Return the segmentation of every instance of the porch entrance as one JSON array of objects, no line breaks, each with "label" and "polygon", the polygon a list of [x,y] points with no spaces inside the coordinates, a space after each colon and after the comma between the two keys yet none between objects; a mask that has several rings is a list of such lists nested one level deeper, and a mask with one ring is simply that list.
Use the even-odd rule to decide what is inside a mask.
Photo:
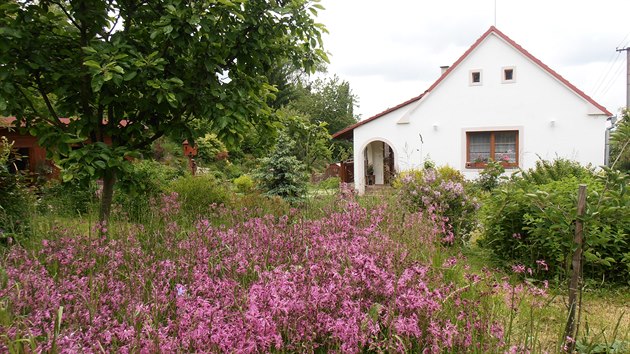
[{"label": "porch entrance", "polygon": [[374,141],[367,145],[363,152],[364,158],[365,185],[390,185],[395,176],[394,152],[392,148],[386,143],[382,141]]}]

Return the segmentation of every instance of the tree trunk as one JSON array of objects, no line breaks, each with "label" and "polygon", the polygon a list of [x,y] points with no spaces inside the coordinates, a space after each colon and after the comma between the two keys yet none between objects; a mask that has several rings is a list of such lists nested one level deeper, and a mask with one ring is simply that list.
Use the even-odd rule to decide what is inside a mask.
[{"label": "tree trunk", "polygon": [[586,206],[586,192],[587,186],[584,184],[579,184],[578,197],[577,214],[575,230],[574,243],[575,248],[572,259],[572,269],[569,287],[569,312],[567,322],[565,328],[565,336],[564,340],[569,352],[572,353],[575,346],[575,341],[578,334],[576,328],[579,324],[575,319],[576,311],[581,311],[581,308],[578,309],[578,296],[581,291],[582,269],[582,260],[584,237],[583,231],[584,227],[583,223],[581,219],[584,214]]},{"label": "tree trunk", "polygon": [[111,209],[111,205],[113,200],[113,190],[116,178],[115,172],[111,171],[107,171],[104,176],[103,181],[103,188],[101,196],[101,204],[100,209],[99,220],[103,226],[106,224],[109,218]]}]

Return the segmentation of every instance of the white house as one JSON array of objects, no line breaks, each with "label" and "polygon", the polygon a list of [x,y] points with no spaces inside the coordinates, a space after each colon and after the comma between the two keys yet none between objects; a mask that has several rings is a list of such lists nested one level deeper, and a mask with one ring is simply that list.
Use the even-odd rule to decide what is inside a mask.
[{"label": "white house", "polygon": [[354,140],[354,186],[360,193],[364,192],[366,184],[388,184],[394,172],[421,167],[427,157],[439,165],[449,165],[463,172],[466,177],[474,179],[489,159],[503,162],[507,168],[531,168],[539,158],[550,159],[561,157],[572,159],[584,164],[602,165],[604,161],[606,119],[611,116],[610,112],[494,27],[490,27],[453,65],[442,68],[443,72],[436,82],[420,95],[334,134],[333,138]]}]

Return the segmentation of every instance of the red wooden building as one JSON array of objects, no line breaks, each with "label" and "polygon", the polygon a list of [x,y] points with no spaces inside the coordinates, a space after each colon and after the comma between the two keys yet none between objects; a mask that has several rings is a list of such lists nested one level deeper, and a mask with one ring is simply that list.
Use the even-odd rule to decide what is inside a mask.
[{"label": "red wooden building", "polygon": [[16,154],[22,158],[14,162],[13,168],[22,171],[29,172],[33,174],[46,174],[56,172],[54,164],[46,159],[46,150],[37,143],[37,138],[29,134],[21,134],[13,124],[16,118],[12,117],[0,117],[0,136],[4,136],[8,138],[9,143],[13,142],[13,148]]}]

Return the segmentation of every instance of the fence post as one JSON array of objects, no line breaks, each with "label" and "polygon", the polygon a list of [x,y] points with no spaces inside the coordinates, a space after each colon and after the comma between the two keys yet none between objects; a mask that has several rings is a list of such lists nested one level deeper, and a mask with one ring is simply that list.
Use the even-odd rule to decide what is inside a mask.
[{"label": "fence post", "polygon": [[575,248],[572,258],[572,266],[570,283],[569,288],[569,312],[565,330],[565,335],[564,339],[566,347],[572,352],[575,346],[575,342],[577,334],[576,331],[577,322],[575,320],[576,309],[578,305],[578,295],[581,290],[582,270],[582,258],[584,237],[583,232],[583,224],[582,217],[585,213],[586,201],[586,193],[587,185],[580,183],[578,191],[577,214],[575,229],[574,242],[573,244]]}]

